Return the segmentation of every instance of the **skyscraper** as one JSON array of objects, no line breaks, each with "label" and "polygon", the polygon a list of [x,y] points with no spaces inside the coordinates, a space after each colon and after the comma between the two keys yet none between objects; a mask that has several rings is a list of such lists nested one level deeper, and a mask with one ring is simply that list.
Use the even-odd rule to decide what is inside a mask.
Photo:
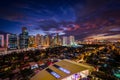
[{"label": "skyscraper", "polygon": [[9,40],[9,35],[11,34],[7,34],[6,37],[6,48],[8,48]]},{"label": "skyscraper", "polygon": [[4,35],[0,35],[0,47],[4,47]]},{"label": "skyscraper", "polygon": [[68,40],[66,36],[63,36],[63,46],[67,46],[68,44]]},{"label": "skyscraper", "polygon": [[29,38],[28,32],[26,27],[23,27],[22,30],[22,32],[19,36],[19,45],[20,49],[27,48],[28,48]]},{"label": "skyscraper", "polygon": [[40,46],[41,44],[41,35],[39,34],[38,33],[35,37],[35,42],[37,46]]},{"label": "skyscraper", "polygon": [[70,41],[70,45],[74,45],[75,43],[75,37],[73,36],[71,36],[69,37]]},{"label": "skyscraper", "polygon": [[22,33],[28,33],[27,28],[26,27],[22,27]]},{"label": "skyscraper", "polygon": [[54,42],[55,46],[59,46],[60,44],[60,38],[58,32],[54,38]]},{"label": "skyscraper", "polygon": [[56,44],[59,45],[59,34],[57,32],[56,39]]},{"label": "skyscraper", "polygon": [[41,39],[40,43],[41,41],[41,46],[44,46],[44,37],[45,36],[41,35]]},{"label": "skyscraper", "polygon": [[45,46],[49,46],[50,44],[50,37],[51,36],[47,35],[45,37]]},{"label": "skyscraper", "polygon": [[36,47],[35,38],[36,37],[32,35],[30,36],[29,37],[29,45],[28,43],[29,47]]},{"label": "skyscraper", "polygon": [[9,34],[8,37],[8,49],[17,49],[18,47],[18,39],[16,38],[18,38],[16,34]]}]

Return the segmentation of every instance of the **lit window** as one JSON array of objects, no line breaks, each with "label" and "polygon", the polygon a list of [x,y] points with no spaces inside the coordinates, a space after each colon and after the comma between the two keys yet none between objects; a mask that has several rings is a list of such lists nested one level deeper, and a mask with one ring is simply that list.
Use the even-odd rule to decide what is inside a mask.
[{"label": "lit window", "polygon": [[70,71],[57,65],[52,65],[55,67],[64,72],[68,74],[70,74]]},{"label": "lit window", "polygon": [[61,76],[52,70],[48,68],[45,70],[47,71],[55,77],[57,78],[61,78],[59,77]]}]

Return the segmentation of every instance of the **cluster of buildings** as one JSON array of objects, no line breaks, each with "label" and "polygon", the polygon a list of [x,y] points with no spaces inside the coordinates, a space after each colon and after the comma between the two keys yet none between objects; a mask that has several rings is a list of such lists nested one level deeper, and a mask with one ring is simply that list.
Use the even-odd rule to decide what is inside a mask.
[{"label": "cluster of buildings", "polygon": [[4,50],[4,49],[8,50],[9,49],[21,49],[29,47],[28,46],[29,41],[29,37],[28,32],[26,27],[23,27],[22,29],[22,33],[18,35],[16,34],[9,34],[11,33],[5,34],[0,34],[0,49]]},{"label": "cluster of buildings", "polygon": [[103,44],[116,43],[120,42],[120,40],[118,39],[100,39],[102,40],[94,39],[87,39],[85,40],[81,43],[86,44]]},{"label": "cluster of buildings", "polygon": [[9,49],[18,49],[33,48],[47,47],[62,46],[70,46],[75,45],[75,37],[73,36],[68,36],[70,37],[64,36],[61,38],[57,32],[56,36],[46,35],[42,35],[38,34],[34,36],[33,35],[29,35],[29,34],[26,27],[23,27],[22,29],[22,33],[18,35],[16,34],[4,34],[6,35],[0,34],[0,49],[4,49],[3,48],[8,50]]}]

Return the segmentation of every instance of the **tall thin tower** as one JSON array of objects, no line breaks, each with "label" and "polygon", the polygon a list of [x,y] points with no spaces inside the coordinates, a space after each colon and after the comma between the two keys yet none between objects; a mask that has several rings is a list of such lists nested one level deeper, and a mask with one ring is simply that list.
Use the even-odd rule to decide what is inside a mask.
[{"label": "tall thin tower", "polygon": [[56,44],[59,45],[59,34],[57,32],[56,39]]}]

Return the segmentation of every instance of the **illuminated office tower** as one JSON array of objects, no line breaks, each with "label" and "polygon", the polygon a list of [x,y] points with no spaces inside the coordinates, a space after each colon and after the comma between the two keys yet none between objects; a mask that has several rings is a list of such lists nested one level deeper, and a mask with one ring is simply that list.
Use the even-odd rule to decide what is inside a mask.
[{"label": "illuminated office tower", "polygon": [[59,45],[62,45],[62,40],[63,39],[59,38]]},{"label": "illuminated office tower", "polygon": [[45,37],[45,46],[49,46],[50,44],[50,37],[51,36],[47,35]]},{"label": "illuminated office tower", "polygon": [[37,46],[40,46],[41,44],[41,35],[39,34],[38,33],[35,37],[35,42]]},{"label": "illuminated office tower", "polygon": [[8,48],[9,40],[9,35],[11,34],[6,34],[6,48]]},{"label": "illuminated office tower", "polygon": [[0,33],[0,47],[4,47],[4,35],[1,35]]},{"label": "illuminated office tower", "polygon": [[26,27],[23,27],[22,30],[22,32],[19,36],[19,45],[20,49],[28,48],[29,39],[28,32]]},{"label": "illuminated office tower", "polygon": [[70,36],[69,38],[70,42],[70,45],[74,45],[75,43],[75,37],[74,36]]},{"label": "illuminated office tower", "polygon": [[35,38],[36,37],[32,35],[30,36],[29,37],[29,47],[36,47]]},{"label": "illuminated office tower", "polygon": [[43,45],[45,46],[49,46],[50,44],[50,36],[49,35],[45,35],[44,38]]},{"label": "illuminated office tower", "polygon": [[56,37],[52,36],[50,42],[50,46],[55,46],[55,38]]},{"label": "illuminated office tower", "polygon": [[8,44],[7,42],[8,45],[8,49],[18,49],[18,38],[16,34],[9,34],[8,37]]},{"label": "illuminated office tower", "polygon": [[53,40],[54,47],[55,46],[59,46],[60,45],[60,41],[59,34],[57,33]]},{"label": "illuminated office tower", "polygon": [[59,34],[57,32],[56,39],[56,44],[59,45]]},{"label": "illuminated office tower", "polygon": [[42,35],[40,35],[40,46],[43,46],[44,44],[44,36]]},{"label": "illuminated office tower", "polygon": [[63,46],[67,46],[68,42],[67,37],[65,36],[63,36]]}]

